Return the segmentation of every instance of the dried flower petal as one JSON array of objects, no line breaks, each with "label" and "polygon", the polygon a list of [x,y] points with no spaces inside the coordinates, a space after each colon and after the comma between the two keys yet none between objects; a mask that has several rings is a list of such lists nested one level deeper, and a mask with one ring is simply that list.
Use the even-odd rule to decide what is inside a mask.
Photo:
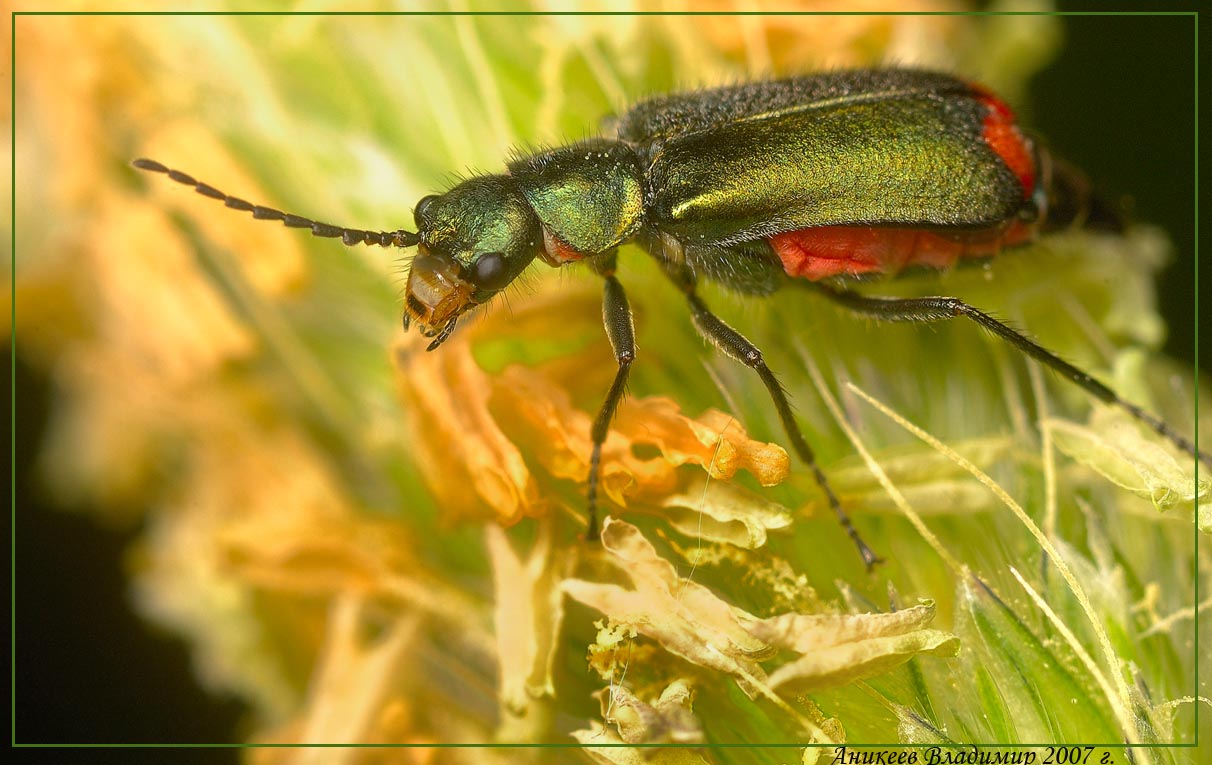
[{"label": "dried flower petal", "polygon": [[[561,295],[550,285],[508,317],[510,322],[478,321],[446,342],[440,354],[423,353],[424,339],[405,339],[396,349],[399,388],[414,419],[416,458],[429,485],[447,511],[454,517],[495,519],[508,525],[526,516],[541,517],[549,510],[539,481],[547,477],[583,483],[587,478],[592,447],[590,414],[574,405],[570,391],[586,384],[587,352],[570,354],[540,368],[514,364],[491,376],[474,360],[473,348],[517,333],[542,331],[546,340],[601,312],[599,296],[573,290]],[[730,479],[743,469],[764,485],[776,485],[788,477],[791,462],[782,446],[750,439],[732,417],[712,409],[697,418],[686,417],[670,398],[652,397],[637,400],[624,399],[603,447],[599,486],[603,494],[621,506],[634,499],[658,503],[685,481],[678,468],[688,465],[703,467],[716,480]],[[555,313],[570,320],[552,329],[549,317]],[[603,394],[606,384],[594,388],[595,397]],[[656,451],[655,457],[639,457],[644,451]]]},{"label": "dried flower petal", "polygon": [[801,658],[784,665],[770,675],[770,685],[775,688],[790,683],[803,691],[842,685],[889,671],[920,653],[951,656],[958,651],[959,641],[954,635],[922,627],[933,619],[935,611],[932,601],[908,609],[887,614],[808,615],[791,613],[756,621],[746,625],[755,635],[775,645],[804,654]]},{"label": "dried flower petal", "polygon": [[[543,445],[535,453],[535,458],[552,477],[583,482],[587,476],[592,448],[590,415],[573,406],[566,389],[532,369],[515,365],[508,368],[500,375],[501,385],[497,390],[502,418],[519,442]],[[675,467],[663,458],[643,459],[636,457],[629,443],[617,427],[611,429],[603,446],[599,486],[604,494],[619,504],[625,504],[625,496],[640,492],[661,495],[674,489],[677,483]],[[627,401],[620,406],[620,421]]]},{"label": "dried flower petal", "polygon": [[626,742],[616,733],[606,728],[596,721],[591,721],[589,729],[572,731],[571,736],[584,746],[583,751],[595,761],[604,765],[708,765],[708,761],[694,749],[671,748],[645,749],[625,746]]},{"label": "dried flower petal", "polygon": [[[309,689],[307,705],[297,720],[268,734],[275,743],[315,744],[377,744],[427,741],[400,729],[408,714],[405,702],[397,697],[400,677],[417,637],[418,619],[406,617],[379,627],[372,645],[363,638],[366,605],[356,597],[345,596],[336,600],[330,613],[328,636]],[[322,757],[302,758],[265,755],[260,761],[267,764],[282,762],[334,762],[331,750],[311,750],[328,752]],[[291,750],[270,749],[265,752],[287,752]]]},{"label": "dried flower petal", "polygon": [[435,498],[454,517],[481,517],[488,511],[503,523],[513,523],[525,515],[540,515],[541,503],[538,488],[518,448],[502,431],[487,408],[493,388],[492,379],[475,362],[468,339],[456,337],[446,343],[440,354],[417,353],[421,348],[415,335],[397,348],[396,357],[401,390],[407,409],[414,414],[414,457]]},{"label": "dried flower petal", "polygon": [[544,523],[538,539],[524,561],[516,554],[501,527],[490,524],[485,529],[488,552],[494,569],[496,638],[500,675],[498,695],[506,710],[515,715],[525,714],[531,699],[543,696],[552,697],[555,692],[552,669],[563,619],[563,599],[558,584],[568,556],[551,551],[551,523]]},{"label": "dried flower petal", "polygon": [[916,606],[891,613],[857,614],[826,614],[816,615],[788,613],[747,623],[746,628],[757,637],[774,645],[801,653],[807,653],[829,647],[876,638],[907,634],[922,627],[934,619],[935,607],[932,601],[926,601]]},{"label": "dried flower petal", "polygon": [[665,397],[650,397],[645,399],[623,402],[617,427],[621,434],[634,443],[649,443],[660,448],[665,459],[675,465],[694,464],[705,468],[711,477],[717,479],[730,479],[740,470],[747,470],[764,486],[773,486],[785,480],[790,470],[790,461],[786,451],[779,445],[750,439],[732,416],[711,408],[694,420],[683,416],[677,403]]},{"label": "dried flower petal", "polygon": [[857,643],[837,646],[807,655],[781,667],[770,675],[769,682],[772,689],[791,684],[803,691],[839,686],[885,673],[921,654],[956,656],[959,648],[959,639],[948,633],[936,630],[921,630],[905,635],[875,638]]},{"label": "dried flower petal", "polygon": [[693,481],[683,492],[669,496],[662,503],[669,524],[684,534],[709,541],[723,542],[748,549],[757,549],[765,544],[768,531],[786,528],[793,522],[789,509],[735,485],[719,482],[710,482],[704,477]]},{"label": "dried flower petal", "polygon": [[1212,482],[1203,476],[1196,486],[1193,460],[1189,457],[1176,457],[1173,448],[1160,444],[1156,437],[1143,434],[1139,425],[1126,415],[1106,407],[1096,407],[1089,426],[1058,418],[1050,418],[1046,424],[1052,432],[1058,449],[1096,471],[1109,481],[1153,502],[1159,509],[1164,510],[1198,501],[1207,502],[1212,491]]},{"label": "dried flower petal", "polygon": [[613,685],[594,694],[600,700],[602,719],[616,726],[619,735],[626,743],[700,743],[703,739],[701,726],[691,711],[693,691],[687,680],[678,679],[668,685],[656,700],[649,704],[641,700],[624,685]]},{"label": "dried flower petal", "polygon": [[[604,493],[619,504],[625,505],[627,498],[658,499],[675,490],[679,482],[677,467],[690,464],[703,467],[715,479],[731,479],[740,469],[749,471],[764,485],[774,485],[786,479],[790,469],[788,454],[778,445],[749,439],[731,417],[712,409],[695,419],[684,416],[676,403],[666,397],[651,397],[637,400],[624,400],[620,405],[617,418],[603,446],[600,485]],[[496,391],[502,411],[518,441],[545,444],[535,456],[552,476],[583,482],[587,476],[592,445],[590,415],[573,407],[566,390],[525,367],[513,366],[505,370]],[[654,446],[660,455],[647,459],[636,455],[637,447]]]},{"label": "dried flower petal", "polygon": [[656,551],[634,525],[608,518],[602,529],[602,545],[635,586],[633,591],[619,586],[573,579],[563,582],[563,590],[575,599],[598,610],[617,622],[631,626],[639,633],[654,639],[669,652],[699,666],[721,671],[733,677],[747,694],[756,695],[755,682],[761,682],[766,675],[756,661],[770,653],[769,645],[747,632],[739,620],[740,612],[698,583],[678,577],[672,564],[659,557]]},{"label": "dried flower petal", "polygon": [[766,676],[757,662],[769,657],[776,646],[786,648],[805,655],[781,667],[769,677],[770,689],[793,682],[798,687],[819,688],[845,684],[890,670],[919,654],[955,655],[959,640],[948,633],[921,628],[935,616],[931,601],[893,614],[837,615],[810,615],[790,613],[761,620],[729,605],[700,584],[678,578],[672,565],[660,557],[635,526],[611,518],[602,529],[602,545],[636,586],[630,591],[616,585],[570,580],[562,586],[572,597],[609,615],[612,619],[656,640],[665,650],[695,664],[729,673],[748,694],[755,695]]}]

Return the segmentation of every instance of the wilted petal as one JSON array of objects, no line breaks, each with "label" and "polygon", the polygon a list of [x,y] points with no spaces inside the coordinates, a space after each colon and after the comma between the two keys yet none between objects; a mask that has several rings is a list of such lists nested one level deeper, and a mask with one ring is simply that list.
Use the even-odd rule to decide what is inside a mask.
[{"label": "wilted petal", "polygon": [[[454,517],[493,518],[508,525],[525,516],[542,517],[549,511],[547,478],[586,483],[593,446],[591,435],[593,413],[579,399],[587,395],[598,401],[608,387],[612,371],[599,344],[584,345],[587,331],[600,338],[600,294],[549,282],[510,313],[508,323],[488,317],[471,321],[444,344],[440,353],[424,353],[425,338],[407,337],[396,347],[397,378],[415,436],[414,454],[425,479],[443,507]],[[686,482],[686,466],[702,467],[714,479],[725,480],[747,470],[763,485],[775,485],[787,479],[791,465],[786,451],[776,444],[751,439],[733,417],[712,409],[695,418],[684,415],[679,405],[665,396],[623,400],[602,447],[598,487],[601,493],[620,506],[634,499],[656,505]],[[579,343],[583,349],[534,365],[512,364],[489,374],[476,360],[479,356],[501,358],[495,344],[527,341],[537,349]]]},{"label": "wilted petal", "polygon": [[959,640],[951,634],[922,627],[934,618],[934,603],[925,602],[910,609],[886,614],[828,615],[785,614],[752,622],[748,626],[755,635],[773,644],[803,654],[800,658],[782,666],[770,674],[769,683],[774,688],[793,683],[797,690],[811,690],[842,685],[886,672],[922,653],[951,656],[958,652]]},{"label": "wilted petal", "polygon": [[668,497],[661,503],[666,512],[665,516],[671,525],[688,536],[715,542],[722,542],[749,549],[755,549],[765,544],[768,531],[786,528],[792,524],[791,512],[783,506],[765,499],[737,485],[704,479],[693,480],[685,491]]},{"label": "wilted petal", "polygon": [[[587,478],[593,445],[590,433],[592,422],[589,414],[573,406],[567,390],[535,370],[514,364],[501,374],[495,392],[502,421],[517,441],[535,446],[534,458],[551,476],[583,483]],[[677,486],[676,466],[663,458],[642,459],[636,456],[628,439],[617,426],[617,420],[603,445],[598,487],[617,504],[626,504],[626,497],[640,493],[661,496]]]},{"label": "wilted petal", "polygon": [[747,629],[758,638],[774,645],[801,653],[806,653],[828,647],[875,638],[905,634],[923,627],[934,619],[935,609],[933,602],[927,601],[911,608],[889,613],[851,614],[823,614],[817,615],[789,613],[755,621],[747,625]]},{"label": "wilted petal", "polygon": [[676,680],[664,689],[658,698],[650,704],[642,701],[624,685],[613,685],[596,693],[601,705],[602,718],[608,723],[615,725],[621,738],[628,743],[698,743],[703,740],[701,726],[691,710],[693,692],[691,686],[685,680]]},{"label": "wilted petal", "polygon": [[[677,404],[665,396],[623,401],[602,449],[600,488],[617,504],[626,504],[627,498],[659,499],[676,490],[679,482],[677,467],[694,464],[707,470],[714,479],[730,479],[741,469],[750,472],[764,485],[775,485],[785,480],[790,470],[788,454],[779,445],[750,439],[733,419],[713,409],[696,419],[685,416]],[[592,448],[590,414],[573,407],[566,389],[528,367],[513,366],[503,371],[495,390],[501,416],[518,442],[544,445],[534,454],[545,470],[555,477],[585,482]],[[652,457],[638,457],[636,447],[654,447],[658,454]]]},{"label": "wilted petal", "polygon": [[799,690],[811,690],[839,686],[888,672],[920,654],[951,656],[958,654],[959,640],[954,635],[936,630],[921,630],[906,635],[878,638],[834,647],[808,655],[781,667],[770,675],[770,687],[775,688],[791,683]]},{"label": "wilted petal", "polygon": [[552,551],[550,523],[545,523],[533,548],[525,561],[516,554],[500,526],[491,524],[486,527],[487,547],[494,571],[496,640],[500,674],[499,699],[509,712],[516,715],[524,714],[533,698],[555,695],[552,668],[563,618],[563,599],[559,586],[567,556]]},{"label": "wilted petal", "polygon": [[[418,634],[416,617],[406,617],[380,626],[372,643],[364,639],[366,613],[365,604],[355,597],[347,596],[337,599],[330,613],[328,632],[315,675],[311,680],[306,707],[297,720],[268,735],[276,743],[309,744],[372,744],[428,742],[401,728],[408,716],[407,705],[399,696],[399,681]],[[301,748],[288,758],[265,756],[259,762],[304,765],[315,763],[366,762],[357,749],[315,749]]]},{"label": "wilted petal", "polygon": [[1145,433],[1138,424],[1127,416],[1104,407],[1097,407],[1088,426],[1057,418],[1047,420],[1046,425],[1052,432],[1057,448],[1070,457],[1090,467],[1111,482],[1153,502],[1158,508],[1163,510],[1195,501],[1208,502],[1212,482],[1204,477],[1196,484],[1193,457],[1178,454],[1171,446],[1161,444],[1156,437]]},{"label": "wilted petal", "polygon": [[602,545],[636,587],[631,591],[617,585],[569,579],[563,583],[563,590],[575,599],[655,640],[669,652],[697,665],[721,671],[734,677],[747,694],[756,693],[754,684],[765,677],[756,659],[769,654],[769,646],[745,630],[737,616],[741,613],[700,584],[678,577],[672,564],[661,558],[636,527],[621,521],[607,518],[602,531]]},{"label": "wilted petal", "polygon": [[773,486],[785,480],[790,470],[790,462],[786,451],[780,445],[752,440],[732,416],[711,408],[695,420],[682,415],[678,404],[667,397],[650,397],[632,401],[624,401],[616,427],[629,441],[657,446],[667,461],[675,465],[693,464],[703,467],[714,479],[729,479],[742,469],[748,471],[764,486]]},{"label": "wilted petal", "polygon": [[396,358],[400,389],[408,410],[414,415],[412,454],[439,504],[455,517],[481,518],[487,514],[504,523],[513,523],[525,515],[541,515],[542,506],[538,488],[518,448],[497,424],[488,406],[493,387],[492,378],[475,363],[468,338],[457,335],[444,345],[441,353],[423,353],[414,336],[397,348]]},{"label": "wilted petal", "polygon": [[593,721],[589,730],[571,731],[572,737],[584,746],[583,750],[596,762],[606,765],[708,765],[708,761],[694,749],[668,748],[651,749],[637,748],[625,746],[626,742],[616,733]]}]

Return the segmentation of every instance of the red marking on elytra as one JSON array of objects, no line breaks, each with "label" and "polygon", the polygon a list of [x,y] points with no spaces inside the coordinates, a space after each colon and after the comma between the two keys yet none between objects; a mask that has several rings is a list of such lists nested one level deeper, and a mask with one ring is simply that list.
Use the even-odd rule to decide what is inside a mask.
[{"label": "red marking on elytra", "polygon": [[790,276],[815,281],[838,275],[894,274],[909,266],[924,266],[939,269],[949,268],[962,258],[981,258],[994,256],[1004,247],[1025,243],[1034,237],[1035,225],[1014,220],[1007,225],[981,230],[947,234],[921,229],[842,226],[810,228],[776,234],[768,240],[782,262],[785,272]]},{"label": "red marking on elytra", "polygon": [[1001,158],[1020,181],[1024,199],[1030,198],[1034,192],[1036,176],[1036,168],[1030,144],[1015,123],[1015,115],[1008,105],[991,92],[978,84],[970,84],[979,100],[989,109],[983,123],[982,139]]}]

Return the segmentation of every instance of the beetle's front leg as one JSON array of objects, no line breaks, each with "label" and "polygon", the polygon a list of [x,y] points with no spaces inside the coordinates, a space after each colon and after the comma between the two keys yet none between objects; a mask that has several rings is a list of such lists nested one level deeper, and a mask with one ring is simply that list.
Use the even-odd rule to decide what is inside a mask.
[{"label": "beetle's front leg", "polygon": [[587,539],[592,541],[598,538],[599,532],[596,514],[596,501],[600,470],[601,450],[617,407],[624,393],[629,371],[636,354],[632,313],[622,286],[614,275],[615,265],[615,253],[611,253],[599,261],[592,261],[593,268],[604,277],[603,310],[604,326],[618,365],[616,375],[592,427],[591,436],[593,445],[587,482],[587,502],[588,516]]},{"label": "beetle's front leg", "polygon": [[845,512],[823,473],[817,464],[813,452],[795,420],[786,394],[776,377],[766,364],[760,350],[746,338],[712,313],[696,293],[694,278],[688,270],[666,265],[666,272],[687,296],[694,324],[699,333],[728,356],[756,371],[771,396],[779,417],[796,453],[810,469],[843,527],[856,546],[869,571],[882,561],[863,540]]}]

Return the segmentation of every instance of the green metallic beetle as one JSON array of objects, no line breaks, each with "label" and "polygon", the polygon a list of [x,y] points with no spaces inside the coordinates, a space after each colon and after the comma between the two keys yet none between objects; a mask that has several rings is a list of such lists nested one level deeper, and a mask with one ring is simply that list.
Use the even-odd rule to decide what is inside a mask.
[{"label": "green metallic beetle", "polygon": [[415,231],[370,232],[327,224],[244,202],[151,160],[135,160],[136,168],[160,172],[234,208],[352,244],[417,247],[407,281],[404,327],[415,325],[435,349],[452,333],[460,317],[508,287],[537,257],[554,268],[583,260],[605,280],[604,323],[619,369],[594,423],[587,494],[590,538],[597,537],[596,499],[600,452],[636,354],[631,311],[614,269],[618,246],[638,242],[685,294],[697,330],[720,350],[756,371],[769,391],[794,450],[809,467],[869,567],[879,560],[856,533],[820,469],[779,384],[754,345],[712,313],[695,292],[700,277],[742,293],[765,296],[786,285],[810,286],[856,312],[891,321],[933,321],[966,316],[1105,401],[1117,405],[1211,467],[1212,460],[1178,432],[1016,331],[953,297],[894,299],[861,296],[837,285],[848,277],[896,273],[908,266],[947,267],[964,258],[994,256],[1001,248],[1029,242],[1041,229],[1100,215],[1077,173],[1066,171],[1018,129],[1011,109],[986,89],[946,74],[896,68],[844,71],[659,97],[639,104],[617,120],[615,137],[589,140],[516,158],[503,174],[472,177],[440,195],[426,196],[415,205]]}]

